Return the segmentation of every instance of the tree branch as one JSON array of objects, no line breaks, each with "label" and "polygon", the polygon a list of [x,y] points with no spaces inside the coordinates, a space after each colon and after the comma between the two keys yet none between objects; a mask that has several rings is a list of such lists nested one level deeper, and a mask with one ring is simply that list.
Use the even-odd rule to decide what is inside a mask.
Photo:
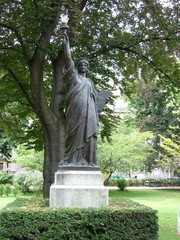
[{"label": "tree branch", "polygon": [[12,50],[17,51],[19,50],[15,48],[8,46],[10,47],[0,47],[0,50],[10,50],[8,49]]},{"label": "tree branch", "polygon": [[29,104],[25,103],[19,99],[16,99],[9,101],[11,103],[18,102],[22,105],[27,106],[29,106]]},{"label": "tree branch", "polygon": [[82,0],[80,4],[80,10],[83,11],[83,10],[86,5],[88,1],[89,0]]},{"label": "tree branch", "polygon": [[13,31],[15,34],[19,42],[22,49],[22,52],[25,58],[27,63],[29,62],[29,57],[27,53],[26,48],[25,48],[23,40],[21,36],[16,29],[6,24],[0,23],[0,26]]},{"label": "tree branch", "polygon": [[53,121],[54,121],[54,114],[50,108],[45,94],[45,90],[43,80],[43,75],[45,59],[47,52],[47,48],[49,44],[52,33],[54,28],[55,28],[59,14],[57,6],[57,0],[56,3],[52,1],[51,6],[51,15],[46,27],[45,31],[42,32],[39,41],[39,43],[36,48],[32,57],[29,62],[30,73],[31,81],[31,87],[32,97],[35,108],[35,110],[37,114],[43,123],[46,125]]},{"label": "tree branch", "polygon": [[111,48],[121,49],[122,50],[133,53],[134,54],[138,55],[142,58],[144,59],[152,65],[154,69],[157,73],[160,72],[168,79],[171,81],[171,79],[168,74],[165,73],[161,68],[157,67],[155,63],[146,56],[135,51],[135,50],[128,48],[129,47],[124,48],[117,46],[114,45],[114,47],[112,44]]},{"label": "tree branch", "polygon": [[172,81],[168,74],[165,73],[161,68],[157,67],[155,63],[146,56],[142,54],[141,54],[134,50],[128,47],[123,47],[116,45],[110,45],[110,46],[102,48],[98,51],[92,55],[93,56],[89,59],[93,59],[95,58],[99,55],[101,55],[110,51],[113,49],[116,49],[124,51],[130,53],[134,53],[132,54],[138,55],[142,58],[144,59],[152,65],[154,69],[157,73],[160,72],[168,79],[172,82]]},{"label": "tree branch", "polygon": [[28,94],[23,85],[16,76],[13,72],[12,70],[7,67],[7,69],[9,73],[12,77],[17,83],[21,91],[25,97],[27,101],[33,110],[35,109],[33,104]]},{"label": "tree branch", "polygon": [[161,37],[163,38],[159,37],[153,37],[155,38],[150,38],[142,39],[136,42],[136,44],[148,42],[152,41],[156,41],[159,40],[163,41],[165,41],[163,40],[168,41],[172,39],[169,37]]},{"label": "tree branch", "polygon": [[156,37],[150,38],[142,39],[136,42],[136,44],[148,42],[153,41],[159,40],[164,41],[170,41],[172,39],[171,36],[174,35],[179,34],[179,31],[176,32],[174,32],[173,35],[172,33],[170,37],[170,35],[162,37]]}]

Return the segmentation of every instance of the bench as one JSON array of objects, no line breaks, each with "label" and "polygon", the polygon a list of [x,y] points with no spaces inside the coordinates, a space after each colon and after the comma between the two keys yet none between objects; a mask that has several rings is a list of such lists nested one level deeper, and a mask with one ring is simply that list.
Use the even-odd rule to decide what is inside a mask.
[{"label": "bench", "polygon": [[153,187],[157,187],[162,186],[162,182],[157,180],[148,180],[150,181],[145,181],[145,186]]}]

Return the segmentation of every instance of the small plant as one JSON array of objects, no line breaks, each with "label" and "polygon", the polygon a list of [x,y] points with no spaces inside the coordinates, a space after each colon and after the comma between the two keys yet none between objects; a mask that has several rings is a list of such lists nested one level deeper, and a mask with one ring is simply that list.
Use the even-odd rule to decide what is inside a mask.
[{"label": "small plant", "polygon": [[2,197],[4,193],[4,185],[0,184],[0,197]]},{"label": "small plant", "polygon": [[11,185],[9,184],[5,184],[4,187],[4,193],[6,196],[10,196],[9,195],[11,192]]},{"label": "small plant", "polygon": [[122,179],[117,179],[117,185],[120,190],[120,191],[124,191],[126,189],[127,185],[127,181],[125,179],[121,178]]}]

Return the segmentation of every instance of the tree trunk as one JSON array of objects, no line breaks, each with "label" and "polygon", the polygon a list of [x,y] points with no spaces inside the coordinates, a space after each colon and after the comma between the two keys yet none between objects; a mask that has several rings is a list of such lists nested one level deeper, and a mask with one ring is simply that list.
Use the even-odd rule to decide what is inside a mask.
[{"label": "tree trunk", "polygon": [[44,139],[45,143],[44,164],[44,172],[43,170],[44,179],[43,194],[44,198],[48,198],[49,196],[49,192],[51,184],[54,182],[54,175],[55,173],[58,169],[58,165],[61,159],[63,158],[64,154],[64,138],[65,140],[64,133],[64,126],[57,123],[49,128],[49,129],[45,131],[45,135]]},{"label": "tree trunk", "polygon": [[[49,186],[53,183],[54,179],[54,174],[58,169],[58,165],[59,161],[63,158],[64,152],[64,143],[65,139],[64,134],[64,114],[62,104],[64,96],[62,91],[63,87],[63,76],[62,67],[64,66],[63,55],[61,51],[57,58],[52,62],[53,70],[53,86],[52,91],[51,104],[50,105],[46,97],[46,92],[44,86],[43,77],[44,67],[46,52],[38,47],[29,63],[31,79],[31,89],[33,102],[36,113],[41,122],[44,134],[44,146],[45,150],[44,157],[44,197],[49,197]],[[41,41],[43,46],[45,46],[49,43],[50,37],[50,32],[42,34]]]},{"label": "tree trunk", "polygon": [[[63,159],[64,155],[65,139],[65,117],[62,106],[62,102],[64,97],[64,95],[60,93],[63,86],[62,81],[62,74],[59,73],[60,65],[58,69],[58,74],[56,74],[56,67],[54,70],[54,85],[52,93],[51,107],[50,108],[53,114],[53,117],[50,122],[47,122],[43,123],[44,129],[44,169],[43,174],[44,178],[43,195],[46,198],[50,197],[49,196],[49,192],[51,184],[54,182],[54,175],[57,170],[58,170],[58,166],[59,162]],[[59,83],[57,85],[57,78]],[[44,115],[43,118],[45,117]]]},{"label": "tree trunk", "polygon": [[49,123],[45,123],[44,134],[45,153],[44,154],[44,189],[43,194],[45,198],[48,198],[49,196],[50,185],[54,182],[54,173],[58,170],[58,166],[59,162],[63,159],[64,155],[65,137],[65,117],[62,104],[64,98],[63,87],[64,89],[63,78],[63,74],[62,70],[64,66],[63,54],[59,53],[58,57],[52,62],[53,70],[53,80],[54,80],[53,84],[50,108],[54,115],[54,120],[49,126]]},{"label": "tree trunk", "polygon": [[112,175],[116,170],[116,169],[112,170],[111,170],[108,176],[104,181],[104,185],[107,186],[109,183],[109,181]]}]

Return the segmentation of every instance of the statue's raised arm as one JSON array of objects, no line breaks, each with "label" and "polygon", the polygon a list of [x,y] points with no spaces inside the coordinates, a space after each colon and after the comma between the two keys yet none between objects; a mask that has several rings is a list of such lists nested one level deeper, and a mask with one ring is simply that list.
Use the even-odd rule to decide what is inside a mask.
[{"label": "statue's raised arm", "polygon": [[71,57],[71,53],[70,46],[69,37],[67,33],[63,33],[63,37],[64,37],[63,41],[64,49],[64,54],[66,66],[67,70],[69,68],[74,64]]}]

